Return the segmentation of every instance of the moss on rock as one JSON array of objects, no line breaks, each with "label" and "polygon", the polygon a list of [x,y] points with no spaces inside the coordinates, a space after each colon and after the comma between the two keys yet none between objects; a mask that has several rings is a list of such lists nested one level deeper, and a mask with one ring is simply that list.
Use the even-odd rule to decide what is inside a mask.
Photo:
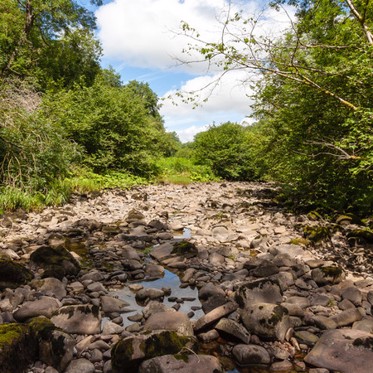
[{"label": "moss on rock", "polygon": [[197,255],[198,254],[198,250],[194,244],[185,240],[183,240],[175,243],[172,250],[171,254],[181,255],[187,257],[192,257]]},{"label": "moss on rock", "polygon": [[29,363],[36,359],[38,350],[37,344],[35,342],[29,326],[21,324],[12,323],[10,324],[6,324],[0,325],[0,367],[2,373],[20,373],[24,371]]}]

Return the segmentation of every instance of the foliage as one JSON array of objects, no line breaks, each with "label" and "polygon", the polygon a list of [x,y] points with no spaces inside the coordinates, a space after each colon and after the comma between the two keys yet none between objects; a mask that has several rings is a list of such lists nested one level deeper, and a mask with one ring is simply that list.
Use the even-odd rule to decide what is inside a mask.
[{"label": "foliage", "polygon": [[217,181],[218,179],[214,174],[209,166],[203,165],[197,165],[190,159],[179,157],[169,157],[167,158],[162,158],[158,160],[157,165],[161,171],[159,176],[157,178],[158,181],[167,182],[178,184],[188,184],[192,182],[200,182]]},{"label": "foliage", "polygon": [[247,141],[249,131],[239,124],[228,122],[218,126],[213,125],[206,131],[196,134],[193,145],[195,159],[198,164],[203,164],[209,166],[217,177],[229,180],[254,180],[258,175],[253,165],[253,161],[249,142]]},{"label": "foliage", "polygon": [[[108,85],[106,79],[97,79],[91,87],[83,87],[77,86],[73,89],[53,92],[46,96],[44,100],[44,115],[63,128],[67,137],[81,146],[84,151],[84,164],[92,168],[94,172],[104,173],[110,170],[123,170],[141,176],[151,176],[158,172],[155,161],[158,157],[169,152],[170,144],[166,134],[159,114],[155,116],[149,110],[147,98],[133,93],[133,83],[128,86],[116,86]],[[143,86],[144,90],[153,94],[149,87]],[[141,83],[136,84],[141,88]]]},{"label": "foliage", "polygon": [[66,176],[71,163],[78,155],[76,146],[65,138],[61,128],[41,119],[38,107],[40,98],[30,85],[18,80],[0,81],[0,119],[2,124],[0,128],[0,185],[27,189],[31,191],[45,191],[54,180]]},{"label": "foliage", "polygon": [[[256,170],[261,174],[283,183],[285,194],[300,208],[320,208],[326,210],[355,210],[361,214],[367,214],[373,211],[373,133],[371,124],[373,116],[373,92],[372,51],[373,3],[359,0],[288,0],[278,0],[271,3],[279,9],[285,4],[296,6],[297,19],[292,22],[292,28],[280,38],[272,39],[254,32],[259,19],[247,18],[241,13],[231,14],[229,8],[221,22],[222,34],[217,42],[200,40],[199,32],[187,24],[183,24],[183,30],[196,44],[189,48],[198,50],[203,58],[220,69],[223,75],[232,70],[244,70],[261,74],[262,78],[256,85],[256,104],[253,111],[258,122],[252,128],[259,136],[259,141],[252,135],[250,141]],[[233,163],[225,165],[229,176],[243,178]],[[225,149],[218,150],[224,155],[217,158],[221,165],[227,159],[233,159],[240,153],[233,147],[232,156],[224,156]],[[203,145],[215,143],[202,133]],[[204,156],[211,161],[206,151]],[[213,147],[210,152],[217,151]]]}]

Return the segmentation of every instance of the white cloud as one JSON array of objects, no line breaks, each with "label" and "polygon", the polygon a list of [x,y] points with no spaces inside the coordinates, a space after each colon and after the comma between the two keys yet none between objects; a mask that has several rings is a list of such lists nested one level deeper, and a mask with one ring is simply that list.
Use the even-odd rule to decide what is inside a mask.
[{"label": "white cloud", "polygon": [[[202,39],[216,42],[221,34],[221,21],[226,15],[228,0],[135,0],[115,0],[97,9],[96,13],[99,29],[98,35],[103,47],[105,58],[111,58],[123,65],[161,70],[165,72],[169,69],[193,73],[197,77],[186,82],[180,83],[180,89],[186,91],[197,91],[215,80],[220,72],[216,67],[209,70],[207,64],[185,64],[175,67],[177,59],[186,60],[187,56],[181,52],[187,48],[192,39],[179,36],[181,20],[199,31]],[[183,103],[174,96],[179,105],[174,107],[169,99],[165,99],[161,112],[164,117],[166,126],[171,131],[175,130],[184,141],[188,141],[195,132],[214,121],[218,123],[226,121],[242,121],[250,112],[250,100],[247,96],[252,93],[247,83],[243,84],[249,77],[255,81],[255,75],[236,70],[224,76],[210,95],[208,90],[202,93],[202,99],[209,95],[209,101],[196,109]],[[231,7],[231,15],[242,8],[244,17],[251,16],[259,21],[255,23],[256,35],[277,37],[291,23],[286,12],[279,13],[273,9],[263,9],[263,0],[233,0]],[[196,52],[192,51],[191,60],[200,57]],[[170,91],[164,97],[176,93],[175,89]],[[290,9],[290,17],[295,13]],[[242,30],[242,24],[238,27]]]}]

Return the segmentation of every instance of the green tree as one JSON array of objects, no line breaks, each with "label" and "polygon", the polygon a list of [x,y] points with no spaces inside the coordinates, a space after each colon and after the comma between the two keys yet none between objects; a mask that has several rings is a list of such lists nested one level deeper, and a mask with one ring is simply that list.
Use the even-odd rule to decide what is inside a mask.
[{"label": "green tree", "polygon": [[93,14],[72,0],[57,0],[53,1],[35,0],[3,0],[0,5],[0,76],[5,77],[11,75],[15,75],[19,77],[36,76],[44,88],[51,79],[65,86],[71,86],[76,78],[82,77],[86,79],[88,83],[92,83],[95,74],[99,68],[99,59],[101,51],[98,43],[93,37],[92,32],[95,28],[95,19]]},{"label": "green tree", "polygon": [[[363,214],[373,210],[372,170],[373,166],[373,132],[370,124],[373,118],[372,97],[373,92],[372,47],[373,2],[361,0],[310,0],[300,1],[273,1],[273,6],[280,7],[286,3],[297,7],[297,20],[292,23],[292,28],[280,38],[274,40],[256,34],[255,29],[258,19],[244,18],[243,13],[232,14],[229,8],[222,23],[222,36],[216,43],[199,41],[195,47],[209,63],[217,65],[224,75],[232,70],[245,70],[259,72],[263,77],[257,87],[257,100],[254,110],[259,123],[256,127],[264,134],[256,157],[269,167],[269,175],[285,183],[294,199],[301,205],[321,206],[326,209],[356,209]],[[198,32],[185,23],[182,30],[193,38],[198,38]]]},{"label": "green tree", "polygon": [[197,134],[193,143],[194,154],[197,164],[205,164],[211,168],[215,175],[228,180],[250,180],[256,177],[255,172],[252,167],[252,163],[250,151],[247,140],[246,131],[244,127],[236,123],[227,122],[218,126],[214,125],[210,126],[208,130]]},{"label": "green tree", "polygon": [[88,87],[77,86],[73,89],[52,93],[45,98],[44,105],[45,118],[52,118],[53,123],[58,123],[64,130],[67,137],[82,147],[85,154],[84,163],[97,172],[104,172],[108,170],[124,170],[142,176],[149,176],[156,172],[155,161],[157,157],[165,154],[169,147],[165,138],[167,138],[162,121],[149,113],[147,98],[133,93],[133,83],[129,86],[112,86],[112,79],[107,79],[107,73],[99,77],[92,86]]}]

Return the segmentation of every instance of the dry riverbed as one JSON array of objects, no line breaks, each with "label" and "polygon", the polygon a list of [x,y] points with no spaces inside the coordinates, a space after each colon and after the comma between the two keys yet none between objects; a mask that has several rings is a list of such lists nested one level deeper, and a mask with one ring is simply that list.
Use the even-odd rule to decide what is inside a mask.
[{"label": "dry riverbed", "polygon": [[48,208],[39,213],[13,214],[2,218],[0,226],[0,373],[32,372],[37,373],[112,373],[136,372],[145,373],[292,372],[327,373],[368,373],[373,363],[373,316],[372,238],[368,227],[348,216],[338,216],[334,222],[325,221],[316,214],[296,215],[285,212],[275,201],[276,193],[272,185],[253,183],[209,183],[184,186],[170,185],[147,186],[126,191],[108,191],[101,194],[74,197],[71,203],[59,208]]}]

